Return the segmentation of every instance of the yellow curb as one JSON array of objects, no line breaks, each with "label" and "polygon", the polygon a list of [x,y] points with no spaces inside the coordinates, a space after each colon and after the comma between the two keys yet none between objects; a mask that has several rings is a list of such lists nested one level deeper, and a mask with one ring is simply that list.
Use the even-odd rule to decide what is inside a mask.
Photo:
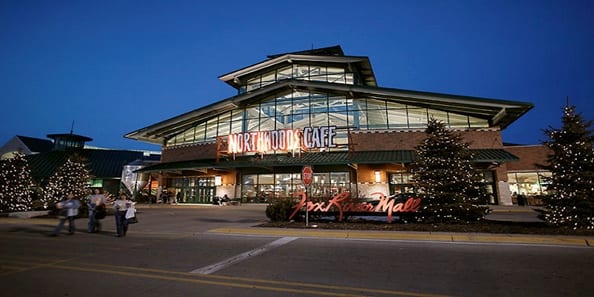
[{"label": "yellow curb", "polygon": [[265,228],[217,228],[207,231],[211,233],[251,235],[274,236],[307,237],[330,238],[359,239],[394,240],[434,241],[445,242],[457,242],[461,243],[466,242],[493,243],[524,244],[552,245],[573,246],[592,246],[589,244],[594,243],[594,238],[586,237],[539,236],[522,235],[478,234],[448,233],[414,232],[395,232],[373,231],[367,232],[343,230],[345,231],[310,229],[295,229],[285,228],[281,229]]}]

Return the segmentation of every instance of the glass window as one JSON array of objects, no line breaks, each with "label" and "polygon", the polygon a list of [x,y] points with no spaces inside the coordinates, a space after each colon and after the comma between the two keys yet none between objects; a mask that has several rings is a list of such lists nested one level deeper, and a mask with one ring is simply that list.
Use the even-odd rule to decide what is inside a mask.
[{"label": "glass window", "polygon": [[449,113],[448,115],[450,127],[464,128],[468,127],[468,116],[464,115]]},{"label": "glass window", "polygon": [[310,79],[313,81],[326,81],[326,72],[325,67],[315,66],[310,66]]},{"label": "glass window", "polygon": [[247,91],[252,91],[252,90],[260,88],[260,78],[259,76],[248,80],[247,85]]},{"label": "glass window", "polygon": [[428,109],[428,112],[430,119],[431,117],[445,124],[447,128],[448,125],[449,127],[448,114],[448,113],[443,111]]},{"label": "glass window", "polygon": [[266,73],[262,75],[261,80],[261,87],[274,83],[276,80],[276,73],[274,72],[270,72],[272,73]]},{"label": "glass window", "polygon": [[385,109],[381,110],[377,109],[379,110],[368,110],[367,113],[368,117],[367,119],[368,123],[368,128],[371,129],[387,129],[387,120],[386,111]]},{"label": "glass window", "polygon": [[346,83],[345,73],[345,69],[339,68],[328,67],[327,72],[327,81],[333,83],[339,83],[343,84]]},{"label": "glass window", "polygon": [[349,73],[345,74],[345,83],[348,84],[353,85],[354,83],[354,77],[353,73]]},{"label": "glass window", "polygon": [[217,118],[213,118],[208,121],[206,127],[206,134],[205,139],[207,140],[211,139],[216,138],[218,134],[217,133],[218,123]]},{"label": "glass window", "polygon": [[387,111],[388,115],[388,120],[389,128],[393,129],[396,128],[407,128],[408,126],[407,118],[406,109],[390,109]]},{"label": "glass window", "polygon": [[328,107],[330,112],[345,111],[347,110],[347,102],[346,97],[342,96],[330,96],[328,100]]},{"label": "glass window", "polygon": [[544,177],[550,176],[550,172],[541,172],[535,171],[531,172],[514,172],[508,173],[508,181],[511,193],[522,194],[532,196],[537,195],[546,194],[546,186]]},{"label": "glass window", "polygon": [[473,117],[468,117],[469,122],[469,126],[472,128],[485,128],[489,127],[489,125],[488,120],[481,119]]},{"label": "glass window", "polygon": [[220,136],[227,135],[230,133],[231,120],[230,122],[231,116],[231,112],[227,112],[219,116],[218,121],[218,128],[217,128],[219,137]]},{"label": "glass window", "polygon": [[251,131],[260,131],[259,119],[255,118],[257,119],[250,119],[246,121],[247,126],[246,128],[248,129],[244,132]]},{"label": "glass window", "polygon": [[298,79],[304,79],[309,80],[309,66],[307,65],[294,65],[293,68],[293,78]]},{"label": "glass window", "polygon": [[292,76],[292,66],[287,66],[289,67],[282,68],[277,71],[277,80],[279,81],[285,79],[290,79]]},{"label": "glass window", "polygon": [[409,108],[407,112],[408,113],[409,127],[412,128],[422,128],[426,127],[428,122],[427,117],[427,109],[423,108]]},{"label": "glass window", "polygon": [[349,127],[349,123],[353,123],[353,119],[348,116],[347,112],[332,112],[334,113],[329,114],[329,125],[334,126],[336,126],[340,128],[345,128]]},{"label": "glass window", "polygon": [[203,123],[195,127],[195,140],[198,141],[204,141],[205,137],[206,128],[206,124],[204,123]]},{"label": "glass window", "polygon": [[324,94],[312,94],[310,100],[310,112],[315,114],[320,113],[327,113],[328,111],[328,100],[326,95]]},{"label": "glass window", "polygon": [[366,103],[367,103],[366,109],[369,110],[384,110],[386,109],[386,105],[385,101],[376,100],[372,99],[368,99]]}]

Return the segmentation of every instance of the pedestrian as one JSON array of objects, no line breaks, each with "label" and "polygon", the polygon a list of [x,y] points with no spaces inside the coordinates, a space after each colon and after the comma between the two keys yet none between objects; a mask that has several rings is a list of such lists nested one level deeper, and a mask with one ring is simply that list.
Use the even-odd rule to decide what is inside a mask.
[{"label": "pedestrian", "polygon": [[75,225],[74,221],[79,212],[80,202],[76,199],[74,199],[74,194],[71,192],[69,192],[66,197],[66,198],[56,204],[56,207],[59,211],[59,222],[50,236],[58,236],[64,226],[66,219],[69,223],[68,230],[68,234],[72,236],[75,232]]},{"label": "pedestrian", "polygon": [[92,194],[87,197],[88,213],[88,232],[91,233],[99,232],[101,228],[100,220],[104,218],[106,211],[105,207],[106,203],[106,198],[99,188],[95,188]]},{"label": "pedestrian", "polygon": [[128,199],[127,195],[125,193],[121,193],[118,199],[114,201],[115,216],[116,228],[116,237],[121,237],[125,236],[128,228],[128,223],[126,217],[127,208],[132,206],[132,201]]}]

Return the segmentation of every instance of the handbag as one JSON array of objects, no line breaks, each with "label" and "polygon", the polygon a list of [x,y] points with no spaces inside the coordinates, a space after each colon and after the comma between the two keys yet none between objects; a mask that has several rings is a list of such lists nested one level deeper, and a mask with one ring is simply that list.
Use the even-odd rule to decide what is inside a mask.
[{"label": "handbag", "polygon": [[128,218],[127,221],[128,224],[133,224],[138,223],[138,220],[136,216],[130,218]]},{"label": "handbag", "polygon": [[106,214],[106,210],[104,206],[102,205],[100,205],[96,207],[95,212],[95,219],[99,220],[105,218]]},{"label": "handbag", "polygon": [[134,206],[130,206],[126,211],[125,217],[127,220],[128,224],[133,224],[138,222],[137,218],[136,217],[136,210]]}]

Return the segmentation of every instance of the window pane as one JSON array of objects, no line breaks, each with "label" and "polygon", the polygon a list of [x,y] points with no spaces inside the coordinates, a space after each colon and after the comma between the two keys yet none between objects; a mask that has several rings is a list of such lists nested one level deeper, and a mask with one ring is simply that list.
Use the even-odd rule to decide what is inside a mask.
[{"label": "window pane", "polygon": [[256,77],[256,78],[249,79],[247,83],[247,91],[250,91],[255,89],[260,88],[260,77]]},{"label": "window pane", "polygon": [[326,95],[322,94],[312,94],[310,99],[311,109],[310,113],[327,113],[328,111],[328,101]]},{"label": "window pane", "polygon": [[203,123],[197,126],[196,125],[195,134],[195,141],[204,141],[205,137],[206,125],[206,123]]},{"label": "window pane", "polygon": [[346,111],[347,107],[347,101],[345,97],[343,96],[333,96],[328,99],[329,111],[332,112],[342,111]]},{"label": "window pane", "polygon": [[353,85],[354,83],[354,77],[353,73],[347,73],[345,76],[345,83],[348,84]]},{"label": "window pane", "polygon": [[242,130],[243,125],[243,121],[239,120],[241,121],[233,121],[231,124],[231,129],[230,133],[239,133],[243,132],[243,128]]},{"label": "window pane", "polygon": [[468,127],[468,117],[464,115],[463,115],[451,113],[448,114],[450,125],[450,127],[460,127],[464,128]]},{"label": "window pane", "polygon": [[262,75],[261,82],[261,87],[274,83],[276,79],[276,75],[275,72],[270,72],[272,73],[266,73]]},{"label": "window pane", "polygon": [[340,128],[345,128],[349,126],[349,123],[352,123],[352,118],[349,119],[349,118],[346,112],[334,112],[329,114],[329,124],[332,125],[336,126]]},{"label": "window pane", "polygon": [[278,70],[277,75],[277,80],[290,79],[292,76],[292,68],[293,67],[289,66]]},{"label": "window pane", "polygon": [[388,112],[388,117],[389,127],[392,128],[407,128],[408,126],[406,114],[406,109],[389,109]]},{"label": "window pane", "polygon": [[315,66],[310,66],[310,79],[313,81],[326,81],[326,74],[325,67]]},{"label": "window pane", "polygon": [[298,79],[302,79],[309,80],[309,66],[307,65],[294,65],[293,70],[293,78]]},{"label": "window pane", "polygon": [[409,127],[412,128],[423,128],[427,126],[427,110],[424,108],[409,108],[408,111]]},{"label": "window pane", "polygon": [[292,100],[293,108],[293,112],[294,114],[298,114],[309,113],[310,110],[309,95],[308,93],[298,92],[294,92],[293,95],[293,102]]},{"label": "window pane", "polygon": [[380,109],[384,110],[386,109],[386,105],[384,101],[376,100],[372,99],[368,99],[367,102],[367,110],[376,110]]},{"label": "window pane", "polygon": [[437,120],[444,123],[447,126],[445,127],[449,126],[447,112],[436,110],[428,109],[429,117],[432,117]]},{"label": "window pane", "polygon": [[477,118],[472,117],[468,117],[470,127],[475,128],[484,128],[489,127],[488,120],[485,120]]},{"label": "window pane", "polygon": [[231,114],[232,113],[228,112],[219,116],[218,125],[218,134],[219,136],[224,135],[228,135],[230,130],[230,124]]},{"label": "window pane", "polygon": [[380,110],[369,110],[367,111],[368,121],[368,128],[371,129],[387,129],[387,124],[386,111],[387,110],[384,109]]},{"label": "window pane", "polygon": [[209,139],[216,138],[217,134],[217,119],[215,118],[210,120],[207,123],[206,133],[206,137],[207,141]]}]

